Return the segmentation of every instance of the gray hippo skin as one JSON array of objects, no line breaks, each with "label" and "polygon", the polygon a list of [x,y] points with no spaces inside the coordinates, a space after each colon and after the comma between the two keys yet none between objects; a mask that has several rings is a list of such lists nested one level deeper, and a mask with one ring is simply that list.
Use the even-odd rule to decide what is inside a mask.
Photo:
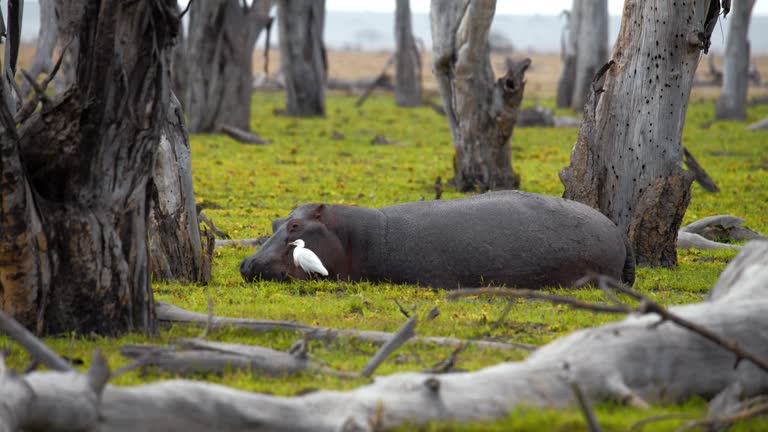
[{"label": "gray hippo skin", "polygon": [[492,284],[523,288],[538,288],[555,285],[569,286],[590,271],[609,275],[630,284],[634,282],[634,256],[624,233],[604,215],[586,205],[561,198],[518,191],[501,191],[452,200],[420,201],[375,208],[322,204],[301,204],[285,218],[273,220],[273,234],[259,250],[241,262],[240,271],[245,281],[257,278],[276,280],[307,279],[307,275],[293,264],[291,242],[300,238],[317,254],[333,278],[419,284],[440,288],[474,287]]}]

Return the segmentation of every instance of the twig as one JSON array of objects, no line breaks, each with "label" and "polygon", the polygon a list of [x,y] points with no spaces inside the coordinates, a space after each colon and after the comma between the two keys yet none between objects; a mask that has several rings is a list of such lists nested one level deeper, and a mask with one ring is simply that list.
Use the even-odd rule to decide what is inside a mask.
[{"label": "twig", "polygon": [[437,307],[433,307],[428,313],[424,320],[425,321],[430,321],[434,319],[441,314]]},{"label": "twig", "polygon": [[206,224],[216,236],[225,239],[229,239],[230,237],[228,234],[220,230],[216,227],[214,223],[205,213],[201,211],[198,215],[198,218]]},{"label": "twig", "polygon": [[28,351],[33,359],[36,359],[50,368],[56,371],[66,372],[74,370],[70,364],[60,356],[49,348],[41,341],[17,322],[7,313],[0,311],[0,330],[18,343]]},{"label": "twig", "polygon": [[448,372],[452,370],[455,366],[458,355],[460,353],[470,345],[467,343],[462,343],[455,348],[449,355],[447,358],[442,360],[436,364],[429,368],[423,372],[430,373],[434,373],[439,374]]},{"label": "twig", "polygon": [[213,326],[213,319],[214,315],[213,306],[213,299],[209,289],[207,300],[207,306],[208,314],[206,324],[203,330],[197,338],[203,339],[207,338]]},{"label": "twig", "polygon": [[491,324],[491,329],[494,329],[500,326],[504,321],[509,312],[510,312],[513,305],[512,301],[508,301],[505,307],[497,320],[492,323]]},{"label": "twig", "polygon": [[45,92],[45,91],[36,81],[25,69],[21,69],[22,76],[27,80],[36,93],[36,96],[44,103],[49,103],[50,101]]},{"label": "twig", "polygon": [[355,103],[355,107],[361,107],[371,93],[381,82],[385,76],[387,70],[395,60],[395,55],[393,54],[387,61],[382,69],[381,73],[371,82],[364,92]]},{"label": "twig", "polygon": [[[36,92],[30,99],[25,102],[19,111],[15,114],[14,119],[15,123],[23,123],[34,111],[40,101],[39,92]],[[40,85],[44,93],[48,86],[55,76],[60,68],[66,52],[75,37],[72,37],[63,48],[56,63],[50,72]]]},{"label": "twig", "polygon": [[365,377],[370,377],[375,370],[386,358],[390,354],[409,339],[416,335],[414,330],[417,323],[418,314],[414,314],[403,324],[387,343],[381,346],[379,350],[374,355],[364,367],[361,372],[361,375]]},{"label": "twig", "polygon": [[686,423],[676,430],[675,432],[683,432],[699,426],[718,424],[718,425],[727,426],[739,421],[750,419],[764,414],[768,414],[768,403],[764,403],[759,405],[748,408],[738,412],[732,415],[719,417],[706,418],[699,420],[691,421]]},{"label": "twig", "polygon": [[569,384],[579,405],[579,406],[583,413],[586,421],[589,432],[601,432],[601,428],[598,422],[594,412],[588,399],[583,393],[578,383],[574,380],[569,380]]},{"label": "twig", "polygon": [[256,134],[250,131],[244,130],[227,124],[223,124],[218,127],[220,132],[225,134],[237,141],[242,143],[249,144],[267,144],[271,142],[270,140],[263,138]]},{"label": "twig", "polygon": [[188,12],[193,1],[194,0],[189,0],[185,8],[180,14],[179,16],[179,20],[181,20],[187,12]]},{"label": "twig", "polygon": [[406,318],[410,318],[410,314],[399,302],[396,298],[393,298],[393,300],[396,304],[398,306],[399,310]]},{"label": "twig", "polygon": [[686,147],[683,147],[684,153],[684,162],[690,172],[691,171],[694,175],[696,180],[706,191],[715,193],[720,192],[720,189],[711,177],[698,162],[689,151]]},{"label": "twig", "polygon": [[664,414],[648,417],[636,422],[629,428],[629,432],[634,432],[641,431],[645,425],[655,422],[674,419],[686,419],[696,417],[692,414],[686,413],[670,413],[668,414]]},{"label": "twig", "polygon": [[538,291],[531,290],[499,288],[478,288],[476,289],[461,289],[450,292],[446,297],[449,299],[479,295],[487,295],[499,297],[515,297],[546,300],[556,304],[565,304],[576,309],[590,310],[596,312],[615,313],[624,314],[634,312],[631,307],[623,305],[610,305],[585,302],[571,297],[549,294]]}]

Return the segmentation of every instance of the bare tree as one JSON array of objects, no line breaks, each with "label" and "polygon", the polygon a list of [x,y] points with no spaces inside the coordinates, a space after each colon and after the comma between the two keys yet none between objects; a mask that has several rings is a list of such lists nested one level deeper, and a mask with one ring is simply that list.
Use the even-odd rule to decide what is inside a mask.
[{"label": "bare tree", "polygon": [[750,56],[750,48],[748,38],[748,33],[751,15],[755,0],[734,0],[725,49],[725,59],[722,88],[720,96],[715,106],[716,119],[746,119],[747,94],[749,78]]},{"label": "bare tree", "polygon": [[327,70],[327,62],[323,39],[325,0],[279,0],[278,5],[279,40],[283,74],[285,74],[286,102],[287,114],[297,116],[325,116],[325,85]]},{"label": "bare tree", "polygon": [[578,26],[577,54],[575,68],[574,91],[570,107],[578,111],[582,110],[586,101],[592,79],[595,73],[606,61],[608,57],[608,21],[609,21],[607,0],[591,0],[582,2],[581,11],[579,15],[581,22]]},{"label": "bare tree", "polygon": [[524,90],[524,73],[530,64],[530,60],[512,64],[506,75],[495,81],[490,61],[488,37],[490,27],[495,11],[496,0],[460,1],[431,0],[431,20],[434,58],[434,71],[451,130],[455,150],[453,183],[460,191],[503,189],[515,189],[521,182],[512,169],[509,140],[513,131]]},{"label": "bare tree", "polygon": [[598,209],[627,231],[639,264],[671,266],[676,265],[675,239],[690,198],[690,185],[694,176],[681,168],[683,150],[681,144],[682,131],[691,87],[701,51],[708,52],[711,34],[720,13],[720,0],[699,0],[683,3],[671,3],[664,0],[628,0],[625,4],[620,33],[613,52],[613,60],[597,74],[606,74],[602,90],[596,81],[585,109],[584,120],[571,156],[571,164],[559,173],[565,188],[564,197],[580,201]]},{"label": "bare tree", "polygon": [[[51,333],[74,331],[114,334],[131,331],[155,332],[156,322],[153,297],[150,285],[147,234],[149,183],[161,131],[169,110],[171,97],[167,59],[179,28],[174,0],[123,2],[115,0],[70,0],[58,3],[69,27],[61,29],[63,34],[76,34],[80,42],[75,86],[43,103],[45,107],[26,118],[16,118],[6,79],[0,88],[5,102],[0,108],[0,199],[3,204],[0,216],[0,281],[0,306],[28,327]],[[20,17],[10,16],[9,27],[20,22]],[[18,38],[9,38],[8,46],[18,46]],[[3,69],[13,71],[13,62]]]},{"label": "bare tree", "polygon": [[421,58],[412,33],[410,0],[397,0],[396,5],[395,30],[396,40],[396,72],[395,95],[396,103],[401,106],[415,106],[421,104]]},{"label": "bare tree", "polygon": [[251,5],[239,0],[204,0],[191,3],[187,48],[186,95],[184,99],[184,107],[187,114],[190,132],[214,132],[225,124],[244,131],[249,131],[251,95],[253,86],[252,57],[257,37],[270,21],[268,14],[272,2],[268,0],[254,0]]},{"label": "bare tree", "polygon": [[561,37],[561,58],[563,66],[558,84],[557,93],[557,106],[561,108],[570,107],[573,99],[574,84],[576,79],[576,65],[578,46],[579,27],[581,22],[582,5],[585,3],[581,0],[573,0],[573,4],[570,11],[563,11],[566,19],[566,24]]},{"label": "bare tree", "polygon": [[567,33],[562,48],[563,70],[558,84],[557,103],[559,107],[571,107],[576,110],[582,110],[590,88],[590,83],[595,73],[605,62],[608,56],[608,26],[609,22],[607,0],[574,0],[571,12],[566,14],[567,20],[566,29]]},{"label": "bare tree", "polygon": [[[41,74],[50,72],[54,65],[52,60],[53,52],[59,38],[58,25],[55,12],[54,0],[39,0],[39,8],[40,24],[35,52],[28,70],[29,76],[36,78]],[[32,87],[27,80],[23,80],[20,85],[22,95],[27,95]]]}]

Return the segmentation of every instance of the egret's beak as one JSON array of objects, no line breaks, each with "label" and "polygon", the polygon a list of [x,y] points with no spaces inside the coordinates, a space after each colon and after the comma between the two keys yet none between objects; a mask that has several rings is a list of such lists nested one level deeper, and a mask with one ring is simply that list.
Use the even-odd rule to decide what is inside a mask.
[{"label": "egret's beak", "polygon": [[287,244],[290,245],[296,246],[295,240],[294,242],[291,242]]}]

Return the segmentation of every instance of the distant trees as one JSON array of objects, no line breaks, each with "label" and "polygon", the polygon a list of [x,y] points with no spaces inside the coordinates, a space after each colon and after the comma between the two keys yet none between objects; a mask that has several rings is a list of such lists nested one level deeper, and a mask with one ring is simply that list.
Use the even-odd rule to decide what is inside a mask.
[{"label": "distant trees", "polygon": [[563,68],[558,85],[557,102],[558,107],[570,107],[576,110],[582,110],[589,91],[591,81],[596,71],[604,64],[608,57],[608,29],[609,21],[607,0],[574,0],[571,11],[568,15],[567,36],[563,46]]},{"label": "distant trees", "polygon": [[691,173],[682,169],[682,132],[690,91],[701,51],[708,52],[710,37],[721,10],[720,0],[695,0],[684,3],[661,0],[626,0],[619,36],[613,51],[612,61],[603,70],[605,81],[594,82],[586,106],[581,129],[572,153],[570,166],[560,171],[560,178],[565,187],[564,197],[580,201],[598,209],[627,231],[639,264],[669,266],[677,265],[675,239],[690,198]]},{"label": "distant trees", "polygon": [[[77,35],[79,41],[75,85],[43,102],[43,108],[31,114],[24,108],[17,113],[8,85],[13,76],[5,76],[0,87],[0,200],[3,204],[0,215],[0,307],[28,327],[40,332],[57,333],[72,331],[113,335],[129,331],[155,332],[156,326],[153,297],[150,286],[147,232],[149,185],[155,153],[171,102],[167,57],[179,29],[175,0],[129,2],[102,0],[97,8],[89,0],[68,0],[57,5],[67,25],[61,33]],[[17,29],[21,21],[21,15],[8,15],[9,28]],[[18,49],[19,37],[13,31],[7,42],[11,50]],[[4,75],[16,70],[12,55],[2,69]],[[10,0],[17,8],[20,0]]]},{"label": "distant trees", "polygon": [[286,100],[286,111],[288,115],[301,116],[325,116],[325,86],[327,71],[327,61],[323,38],[325,14],[325,0],[278,0],[278,11],[279,39],[282,67],[285,78]]},{"label": "distant trees", "polygon": [[749,79],[750,53],[748,34],[751,14],[756,0],[734,0],[729,25],[728,35],[726,41],[723,79],[720,96],[715,106],[716,119],[746,119],[747,94]]},{"label": "distant trees", "polygon": [[512,64],[506,75],[495,80],[490,61],[488,34],[495,11],[496,0],[452,1],[432,0],[430,16],[432,29],[434,64],[434,71],[451,130],[455,150],[453,183],[459,191],[506,189],[518,188],[520,181],[512,167],[509,140],[513,131],[524,90],[524,74],[531,61],[527,59],[519,63]]},{"label": "distant trees", "polygon": [[254,47],[260,33],[270,21],[269,10],[272,4],[270,0],[255,0],[249,3],[238,0],[207,0],[191,2],[186,58],[186,90],[183,101],[191,132],[215,132],[225,125],[249,132],[251,95],[253,83],[252,58]]},{"label": "distant trees", "polygon": [[401,106],[414,106],[422,104],[421,93],[421,57],[412,33],[410,0],[397,0],[395,16],[396,56],[396,71],[395,94],[396,103]]}]

